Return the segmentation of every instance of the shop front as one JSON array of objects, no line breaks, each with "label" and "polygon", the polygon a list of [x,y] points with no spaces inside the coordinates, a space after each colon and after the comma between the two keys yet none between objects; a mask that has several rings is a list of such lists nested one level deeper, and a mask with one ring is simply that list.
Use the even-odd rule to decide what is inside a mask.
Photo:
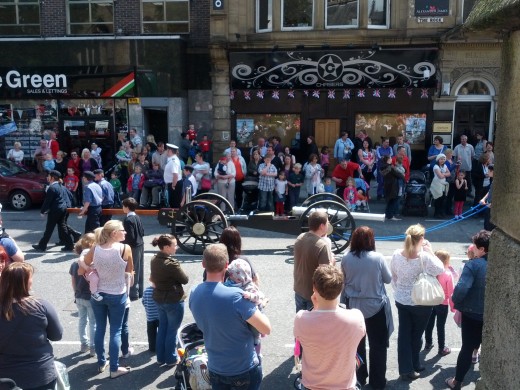
[{"label": "shop front", "polygon": [[410,144],[414,155],[422,157],[416,159],[416,165],[420,165],[425,149],[430,146],[433,116],[432,98],[437,88],[437,50],[433,48],[382,49],[378,47],[364,50],[338,50],[251,52],[230,52],[230,92],[232,123],[235,127],[232,136],[236,137],[239,146],[246,149],[260,137],[280,136],[283,145],[288,145],[301,160],[305,160],[308,136],[313,136],[319,148],[327,144],[331,150],[341,131],[348,131],[352,139],[359,130],[365,130],[374,143],[388,137],[393,143],[398,135],[404,135]]},{"label": "shop front", "polygon": [[135,95],[135,71],[126,69],[109,69],[102,73],[93,74],[89,67],[63,67],[61,68],[6,68],[0,69],[0,138],[2,154],[6,155],[15,142],[20,142],[25,155],[27,164],[31,164],[31,158],[39,144],[41,138],[49,138],[51,130],[57,133],[60,149],[68,153],[73,150],[80,151],[84,148],[90,148],[93,141],[103,148],[103,159],[108,165],[113,159],[117,132],[128,132],[128,99]]}]

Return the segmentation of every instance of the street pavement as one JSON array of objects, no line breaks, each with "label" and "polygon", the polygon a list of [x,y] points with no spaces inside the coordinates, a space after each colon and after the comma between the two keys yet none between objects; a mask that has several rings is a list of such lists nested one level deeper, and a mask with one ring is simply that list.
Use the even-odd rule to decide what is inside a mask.
[{"label": "street pavement", "polygon": [[[4,226],[9,234],[14,237],[26,255],[26,260],[36,267],[33,290],[35,295],[49,300],[57,309],[64,329],[63,340],[53,343],[56,358],[67,365],[72,389],[173,389],[176,383],[172,371],[158,367],[154,356],[147,351],[146,320],[144,309],[140,301],[133,302],[130,311],[130,341],[136,353],[128,359],[121,359],[119,364],[132,367],[131,374],[112,380],[106,372],[98,375],[96,359],[79,353],[80,346],[77,330],[78,319],[68,270],[75,257],[71,252],[63,253],[51,245],[45,253],[32,250],[31,245],[37,243],[43,232],[45,221],[36,209],[24,212],[17,212],[4,208],[3,216]],[[293,257],[292,246],[296,237],[282,234],[242,228],[244,254],[252,261],[261,279],[261,288],[271,300],[265,311],[272,324],[272,334],[262,340],[263,368],[264,378],[261,389],[281,390],[292,389],[295,376],[293,370],[293,343],[292,330],[294,314],[294,297],[292,289]],[[454,374],[458,352],[461,346],[460,330],[456,326],[450,313],[446,326],[447,345],[452,348],[452,353],[444,357],[438,356],[436,347],[427,353],[422,352],[426,369],[415,382],[406,382],[399,379],[397,364],[397,311],[393,305],[393,312],[396,329],[391,338],[388,354],[387,389],[445,389],[444,379]],[[457,269],[461,268],[465,259],[465,252],[473,234],[482,227],[482,220],[477,218],[463,221],[427,234],[426,238],[432,242],[434,250],[444,249],[452,254],[452,265]],[[357,226],[366,225],[373,227],[378,238],[403,234],[409,225],[420,222],[428,228],[438,225],[441,221],[414,217],[406,217],[401,221],[371,222],[356,221]],[[156,250],[151,245],[152,238],[168,229],[159,225],[154,217],[143,217],[145,232],[145,281],[149,275],[149,262]],[[186,292],[202,281],[201,256],[178,253],[177,257],[190,279]],[[390,241],[382,240],[376,242],[376,249],[389,259],[394,250],[402,247],[402,241]],[[474,389],[476,380],[480,377],[478,364],[472,367],[466,377],[464,389]],[[83,231],[84,220],[71,215],[68,222],[77,229]],[[384,203],[373,201],[371,205],[372,213],[383,212]],[[183,324],[192,322],[193,318],[187,304]],[[49,244],[55,243],[58,239],[56,230]],[[388,293],[392,299],[392,288],[387,286]],[[434,345],[438,341],[434,332]]]}]

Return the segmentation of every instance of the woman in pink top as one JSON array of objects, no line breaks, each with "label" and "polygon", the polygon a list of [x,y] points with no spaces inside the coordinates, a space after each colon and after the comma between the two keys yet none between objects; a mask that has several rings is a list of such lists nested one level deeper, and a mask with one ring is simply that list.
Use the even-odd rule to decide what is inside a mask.
[{"label": "woman in pink top", "polygon": [[455,310],[454,305],[451,299],[458,276],[457,272],[450,266],[450,254],[446,251],[440,250],[435,252],[435,255],[444,263],[444,272],[438,275],[437,278],[444,291],[445,299],[442,304],[433,307],[432,313],[425,331],[425,350],[430,350],[434,347],[432,335],[436,317],[437,319],[438,355],[445,356],[451,353],[451,349],[445,345],[445,326],[448,313],[448,304],[453,312]]},{"label": "woman in pink top", "polygon": [[[98,301],[91,299],[92,306],[96,320],[95,346],[98,362],[98,372],[104,372],[109,364],[105,358],[104,340],[108,318],[110,329],[109,344],[110,366],[110,377],[115,378],[128,373],[131,369],[124,367],[119,367],[119,351],[121,344],[121,334],[129,288],[133,283],[133,267],[132,252],[130,246],[120,242],[124,240],[126,232],[121,221],[117,220],[109,220],[103,227],[95,230],[97,245],[86,254],[84,261],[89,266],[94,265],[99,276],[98,293],[102,296],[102,300]],[[130,277],[126,277],[127,273]]]}]

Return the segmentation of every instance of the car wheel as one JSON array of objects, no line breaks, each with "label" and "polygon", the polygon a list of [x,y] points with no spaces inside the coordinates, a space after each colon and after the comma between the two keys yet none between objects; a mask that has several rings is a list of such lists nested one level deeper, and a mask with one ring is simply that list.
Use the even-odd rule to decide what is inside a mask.
[{"label": "car wheel", "polygon": [[12,207],[17,210],[21,211],[26,210],[30,208],[32,204],[32,202],[29,196],[26,192],[21,190],[17,190],[12,193],[9,198],[9,201]]}]

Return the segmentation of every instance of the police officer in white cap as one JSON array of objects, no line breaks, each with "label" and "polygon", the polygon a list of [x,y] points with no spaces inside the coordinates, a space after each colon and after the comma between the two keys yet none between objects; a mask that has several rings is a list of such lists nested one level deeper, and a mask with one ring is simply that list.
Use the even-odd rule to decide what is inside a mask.
[{"label": "police officer in white cap", "polygon": [[179,208],[182,198],[182,181],[181,164],[177,154],[178,150],[178,146],[170,143],[166,144],[167,163],[164,169],[164,180],[166,189],[168,193],[168,205],[172,208]]}]

